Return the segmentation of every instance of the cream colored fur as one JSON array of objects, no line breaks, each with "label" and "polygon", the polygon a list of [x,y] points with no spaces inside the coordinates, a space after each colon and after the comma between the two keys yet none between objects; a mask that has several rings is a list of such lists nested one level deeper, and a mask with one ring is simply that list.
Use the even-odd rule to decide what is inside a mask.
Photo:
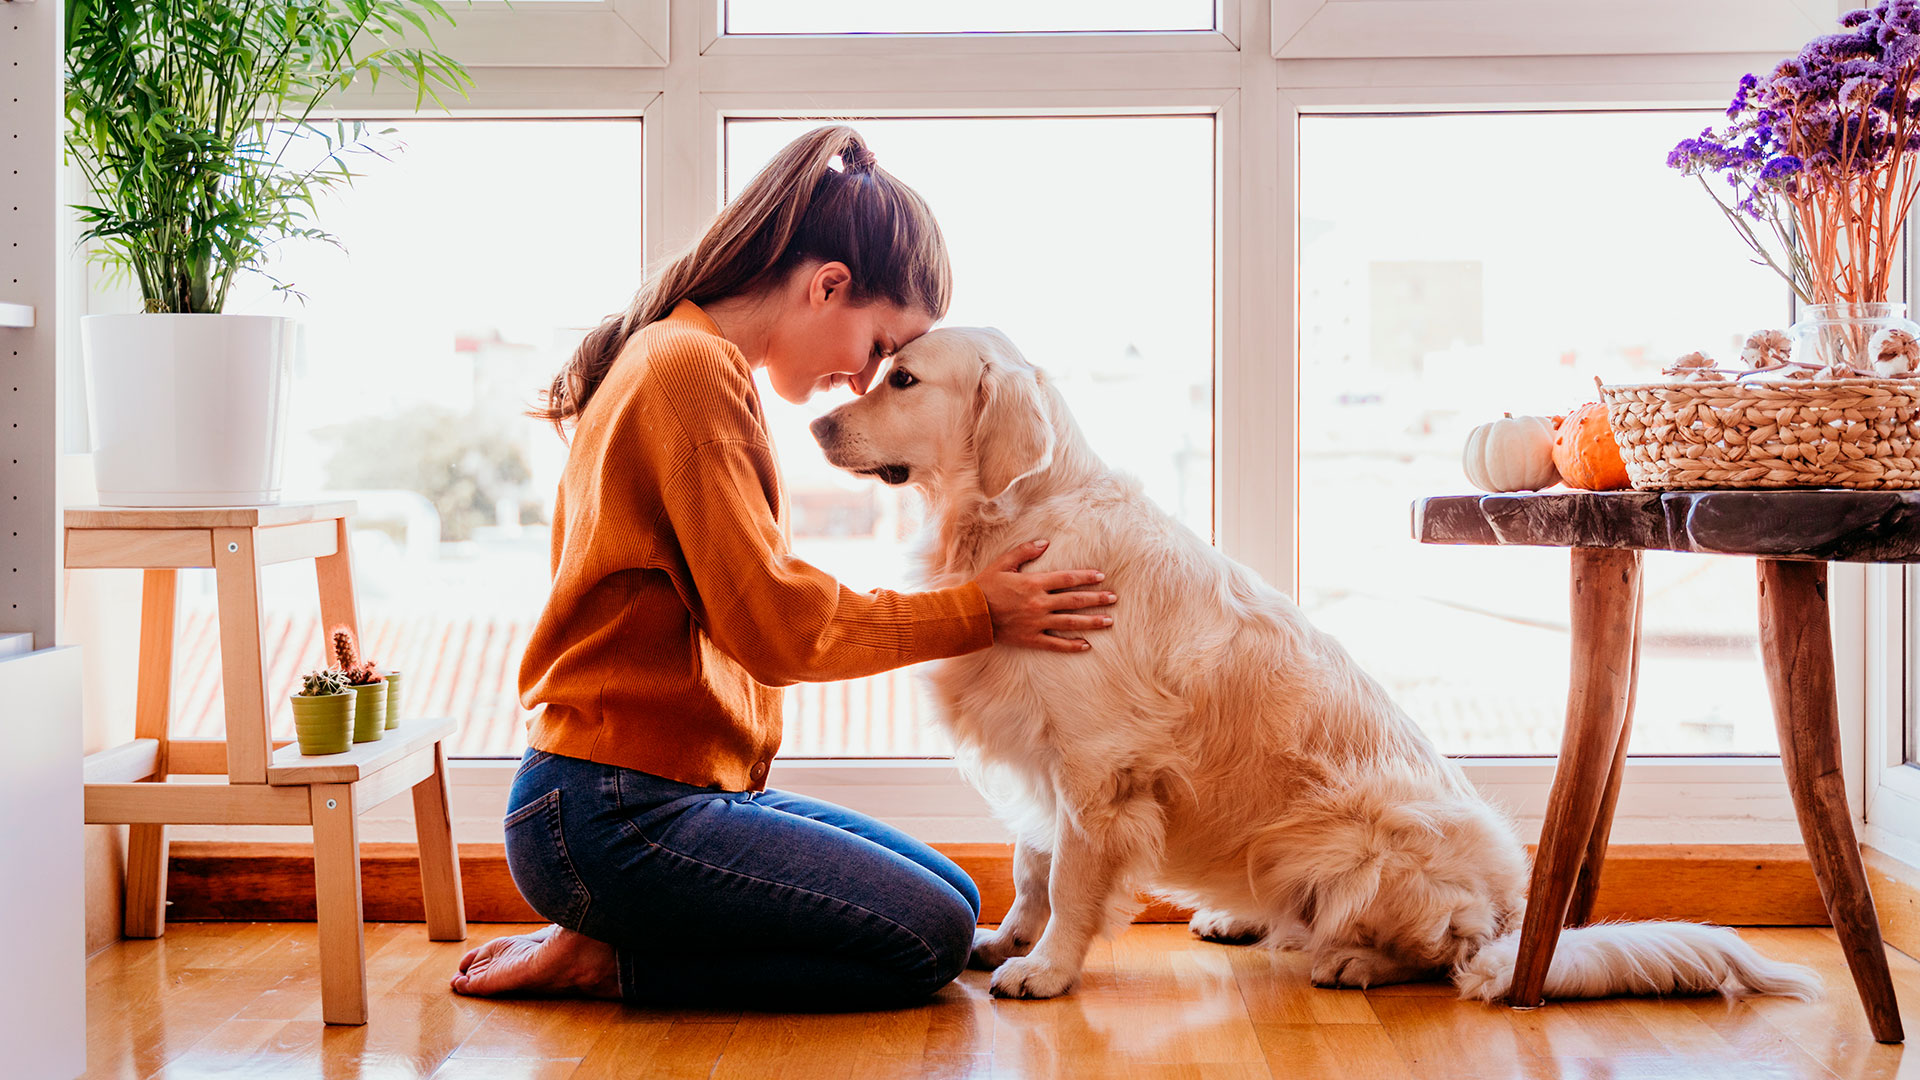
[{"label": "cream colored fur", "polygon": [[[1332,638],[1313,627],[1289,599],[1179,524],[1091,452],[1057,391],[996,330],[942,329],[916,340],[877,388],[814,424],[827,458],[847,470],[903,478],[927,496],[929,521],[919,562],[929,588],[965,583],[1018,541],[1047,537],[1052,544],[1031,570],[1101,567],[1117,596],[1114,628],[1091,635],[1094,648],[1083,655],[998,647],[929,665],[942,720],[1015,835],[1015,902],[999,928],[979,933],[973,962],[994,971],[995,995],[1050,998],[1074,986],[1093,938],[1126,919],[1137,888],[1195,908],[1194,930],[1218,939],[1264,938],[1311,952],[1314,983],[1352,988],[1449,974],[1468,997],[1500,998],[1510,982],[1529,866],[1510,825]],[[1666,923],[1612,925],[1565,932],[1548,981],[1552,996],[1740,989],[1808,996],[1818,985],[1806,969],[1764,960],[1725,928]]]}]

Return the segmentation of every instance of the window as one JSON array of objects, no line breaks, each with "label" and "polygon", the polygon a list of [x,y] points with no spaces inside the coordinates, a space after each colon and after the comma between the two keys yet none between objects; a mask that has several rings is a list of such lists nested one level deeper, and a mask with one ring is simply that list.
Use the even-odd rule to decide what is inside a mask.
[{"label": "window", "polygon": [[[1730,329],[1785,321],[1779,289],[1749,269],[1699,193],[1658,167],[1671,140],[1701,125],[1675,115],[1644,158],[1554,141],[1526,160],[1494,144],[1420,168],[1401,147],[1329,143],[1319,125],[1387,123],[1386,118],[1314,114],[1406,111],[1405,125],[1453,123],[1432,111],[1498,109],[1491,135],[1521,130],[1525,110],[1721,105],[1755,51],[1787,53],[1805,41],[1805,14],[1774,0],[1734,38],[1700,21],[1644,20],[1608,56],[1552,19],[1516,28],[1486,2],[1386,29],[1357,5],[1036,0],[1023,4],[618,0],[454,9],[460,28],[436,36],[477,75],[474,99],[448,102],[460,120],[399,119],[410,155],[364,179],[319,220],[353,251],[286,255],[352,266],[368,289],[281,267],[313,295],[289,464],[290,495],[319,486],[332,452],[317,431],[365,415],[418,420],[417,375],[476,321],[454,306],[465,292],[495,301],[479,315],[545,320],[500,336],[542,350],[513,379],[545,379],[583,329],[626,303],[641,279],[642,189],[648,253],[683,245],[769,152],[812,120],[776,123],[763,117],[860,117],[882,161],[930,199],[953,246],[959,287],[950,321],[998,324],[1051,373],[1076,380],[1068,395],[1103,455],[1145,474],[1154,496],[1284,589],[1304,570],[1307,602],[1454,752],[1551,751],[1553,740],[1438,714],[1446,683],[1419,680],[1448,662],[1463,696],[1539,660],[1524,707],[1558,733],[1566,643],[1527,621],[1565,619],[1563,554],[1422,549],[1407,540],[1406,498],[1462,486],[1455,438],[1390,460],[1345,437],[1359,406],[1329,399],[1382,382],[1362,367],[1345,372],[1295,310],[1320,319],[1329,249],[1316,232],[1355,221],[1345,187],[1408,235],[1513,218],[1503,205],[1557,190],[1556,211],[1509,232],[1580,235],[1607,206],[1644,202],[1614,178],[1630,163],[1681,205],[1670,221],[1633,230],[1674,239],[1623,276],[1624,255],[1569,260],[1565,247],[1535,247],[1528,263],[1577,273],[1541,310],[1615,316],[1614,327],[1656,326],[1684,305],[1716,313],[1738,291]],[[795,755],[940,755],[944,750],[904,680],[801,689],[836,726],[792,721],[776,784],[851,806],[933,841],[1004,840],[979,797],[948,762],[794,760]],[[523,738],[507,675],[520,647],[488,605],[531,620],[545,594],[541,510],[521,508],[518,564],[392,584],[412,537],[405,493],[381,509],[366,495],[357,555],[368,623],[453,579],[466,587],[434,615],[462,616],[468,660],[428,666],[403,635],[383,660],[439,672],[461,691],[430,704],[465,721],[459,754],[515,754]],[[1775,761],[1632,762],[1615,835],[1624,842],[1671,841],[1671,808],[1684,798],[1693,840],[1774,843],[1798,837]],[[812,467],[818,453],[790,418],[774,432],[791,487],[816,484],[813,504],[794,507],[800,551],[860,587],[903,582],[894,538],[912,530],[912,506],[888,504],[891,490]],[[1677,599],[1649,568],[1649,638],[1711,606],[1724,623],[1698,626],[1687,662],[1669,639],[1671,671],[1710,675],[1751,697],[1689,744],[1764,751],[1765,692],[1735,636],[1753,633],[1751,567],[1734,562],[1718,600]],[[455,768],[455,815],[463,842],[496,842],[512,763],[468,761]],[[1553,770],[1548,759],[1465,762],[1468,775],[1531,830]],[[277,566],[264,583],[277,633],[314,608],[311,576]],[[1112,423],[1129,400],[1127,342],[1164,391],[1135,431]],[[526,421],[533,499],[545,503],[562,450],[550,432]],[[1328,545],[1342,506],[1390,555],[1361,565]],[[466,539],[439,543],[442,559],[480,559],[484,544],[507,544],[497,504]],[[410,840],[404,797],[363,820],[367,840]],[[1647,741],[1684,728],[1643,704],[1636,751],[1684,744]],[[384,84],[337,107],[411,110],[412,98]],[[181,680],[180,714],[218,716],[216,691]],[[318,651],[317,627],[296,634],[304,654],[274,669],[274,694]],[[480,133],[431,170],[431,130]],[[356,225],[357,209],[407,201],[407,216],[392,224]],[[1451,644],[1477,629],[1540,637],[1507,655],[1504,638]],[[1600,319],[1580,325],[1582,351],[1616,345]],[[335,400],[318,380],[336,372],[367,391]],[[1402,608],[1457,620],[1421,637]],[[1461,600],[1499,601],[1498,618],[1451,613]],[[1481,189],[1442,201],[1449,167]],[[1481,326],[1490,347],[1510,323],[1490,306]],[[1493,297],[1504,262],[1487,261],[1482,287]],[[1537,581],[1536,596],[1514,598],[1508,579]],[[1144,254],[1167,243],[1169,263],[1158,272]],[[1498,408],[1565,406],[1518,396]],[[373,327],[341,349],[342,325]],[[1587,371],[1564,386],[1584,401]],[[1644,703],[1661,677],[1650,658]],[[1066,317],[1033,309],[1052,296]],[[130,644],[111,669],[132,670]]]},{"label": "window", "polygon": [[[1865,575],[1868,613],[1866,636],[1868,688],[1863,752],[1860,757],[1864,780],[1860,794],[1865,821],[1863,841],[1912,865],[1920,865],[1920,719],[1920,680],[1914,676],[1920,669],[1920,574],[1910,567],[1869,566]],[[1843,728],[1843,743],[1851,735]]]},{"label": "window", "polygon": [[897,0],[823,0],[801,4],[786,0],[725,0],[727,34],[787,34],[1036,32],[1091,31],[1099,32],[1211,30],[1214,26],[1213,0],[976,0],[972,2],[902,3]]},{"label": "window", "polygon": [[[290,498],[338,491],[358,500],[352,551],[365,654],[408,675],[403,687],[410,713],[457,717],[462,730],[447,748],[455,755],[518,755],[525,746],[525,716],[517,702],[517,663],[549,583],[548,522],[566,449],[550,426],[521,415],[590,327],[627,304],[641,279],[641,124],[632,120],[407,120],[368,126],[395,132],[380,141],[392,160],[369,155],[350,158],[355,184],[323,198],[319,220],[347,250],[316,242],[289,242],[271,272],[310,297],[304,307],[254,274],[237,277],[229,312],[294,315],[301,323],[283,486]],[[275,737],[292,737],[288,695],[300,672],[321,665],[322,637],[311,562],[268,567],[261,583]],[[211,571],[192,571],[182,580],[182,621],[176,654],[176,733],[211,736],[221,730],[222,705]],[[296,142],[287,154],[319,155],[310,142]]]},{"label": "window", "polygon": [[[1746,331],[1788,324],[1788,291],[1769,271],[1746,262],[1746,250],[1691,180],[1663,166],[1669,148],[1710,121],[1712,113],[1595,113],[1308,117],[1301,120],[1301,606],[1342,641],[1448,753],[1554,753],[1564,720],[1568,659],[1568,554],[1547,549],[1424,547],[1407,539],[1407,505],[1421,495],[1469,490],[1459,462],[1468,429],[1502,414],[1557,414],[1597,397],[1593,381],[1647,381],[1672,359],[1695,349],[1732,359]],[[1641,672],[1632,747],[1635,753],[1773,753],[1778,744],[1757,649],[1757,594],[1752,561],[1649,552],[1645,560]],[[1364,166],[1384,146],[1416,171]]]},{"label": "window", "polygon": [[[932,206],[951,250],[956,296],[944,325],[996,325],[1059,386],[1096,451],[1110,463],[1141,478],[1150,496],[1205,537],[1211,534],[1213,475],[1213,120],[1207,117],[870,119],[857,122],[883,167],[914,187]],[[854,588],[905,587],[911,580],[907,540],[919,527],[917,496],[836,470],[823,460],[805,424],[847,396],[823,396],[806,406],[788,405],[763,385],[761,394],[788,487],[795,552]],[[852,683],[796,686],[787,693],[786,757],[946,754],[951,750],[917,700],[917,681],[903,670]],[[729,198],[782,146],[819,122],[733,120],[725,131]]]}]

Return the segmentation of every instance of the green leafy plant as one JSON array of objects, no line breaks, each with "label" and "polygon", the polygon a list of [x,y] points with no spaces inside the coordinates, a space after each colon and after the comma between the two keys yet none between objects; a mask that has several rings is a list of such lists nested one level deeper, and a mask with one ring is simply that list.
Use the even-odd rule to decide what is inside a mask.
[{"label": "green leafy plant", "polygon": [[306,673],[302,678],[302,688],[297,696],[330,696],[347,692],[349,685],[343,672],[328,669]]},{"label": "green leafy plant", "polygon": [[[321,100],[364,77],[375,88],[383,72],[415,87],[415,109],[428,97],[445,109],[436,86],[467,92],[473,81],[461,64],[434,50],[398,46],[410,26],[432,43],[425,15],[453,22],[438,0],[68,0],[66,7],[66,152],[78,164],[98,205],[75,205],[85,227],[78,240],[102,242],[90,256],[116,279],[124,274],[138,280],[146,312],[218,313],[238,270],[260,271],[281,291],[305,297],[265,271],[263,263],[271,245],[296,237],[340,245],[336,237],[312,225],[316,194],[353,180],[347,156],[370,153],[386,159],[386,150],[362,121],[319,123],[309,119]],[[315,138],[321,159],[310,167],[283,161],[292,145]]]},{"label": "green leafy plant", "polygon": [[353,686],[367,685],[384,682],[384,676],[371,660],[358,660],[353,635],[344,626],[333,631],[332,640],[335,661],[347,684]]}]

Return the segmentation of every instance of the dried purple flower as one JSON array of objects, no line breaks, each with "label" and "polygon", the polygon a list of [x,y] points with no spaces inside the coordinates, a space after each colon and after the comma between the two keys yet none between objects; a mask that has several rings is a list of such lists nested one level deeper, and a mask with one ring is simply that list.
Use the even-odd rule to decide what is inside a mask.
[{"label": "dried purple flower", "polygon": [[1760,169],[1758,176],[1761,181],[1768,183],[1777,183],[1801,171],[1802,163],[1799,158],[1789,155],[1783,155],[1770,161]]}]

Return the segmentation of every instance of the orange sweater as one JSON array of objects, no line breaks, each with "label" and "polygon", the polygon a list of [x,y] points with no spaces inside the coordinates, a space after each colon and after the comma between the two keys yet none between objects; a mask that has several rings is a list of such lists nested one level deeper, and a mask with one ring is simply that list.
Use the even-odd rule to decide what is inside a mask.
[{"label": "orange sweater", "polygon": [[734,790],[761,790],[782,737],[782,685],[848,679],[987,647],[993,638],[985,598],[975,584],[926,593],[854,592],[788,553],[783,490],[748,362],[698,306],[683,300],[667,317],[632,336],[577,422],[555,505],[551,544],[553,587],[523,656],[519,677],[521,703],[540,710],[531,722],[529,744],[538,750],[641,770],[691,784]]}]

